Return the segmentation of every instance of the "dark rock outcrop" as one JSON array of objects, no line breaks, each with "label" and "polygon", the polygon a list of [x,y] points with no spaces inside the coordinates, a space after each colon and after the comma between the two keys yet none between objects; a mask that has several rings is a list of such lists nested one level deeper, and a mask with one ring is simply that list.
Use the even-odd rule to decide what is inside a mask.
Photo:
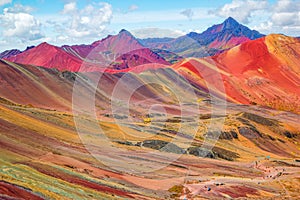
[{"label": "dark rock outcrop", "polygon": [[206,134],[207,137],[211,138],[215,138],[218,139],[216,138],[223,140],[229,140],[238,139],[238,135],[235,131],[231,130],[233,131],[220,131],[222,132],[215,131],[211,131],[207,133]]},{"label": "dark rock outcrop", "polygon": [[146,140],[141,143],[141,146],[154,149],[157,150],[171,153],[182,154],[186,153],[187,152],[183,149],[172,143],[166,142],[167,141],[155,140]]},{"label": "dark rock outcrop", "polygon": [[266,118],[255,114],[249,113],[243,113],[242,117],[243,115],[243,117],[248,119],[259,124],[265,125],[268,126],[274,126],[278,125],[278,122],[275,120]]},{"label": "dark rock outcrop", "polygon": [[215,158],[215,157],[214,153],[210,150],[204,149],[206,148],[196,147],[189,147],[187,150],[188,154],[193,155],[199,157],[214,158]]},{"label": "dark rock outcrop", "polygon": [[258,138],[263,136],[262,135],[259,131],[254,128],[250,127],[239,127],[238,129],[240,134],[249,139],[254,139]]}]

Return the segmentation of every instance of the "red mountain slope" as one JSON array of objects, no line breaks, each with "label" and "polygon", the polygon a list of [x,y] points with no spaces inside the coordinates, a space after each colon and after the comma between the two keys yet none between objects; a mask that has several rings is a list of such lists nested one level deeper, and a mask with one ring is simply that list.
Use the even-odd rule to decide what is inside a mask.
[{"label": "red mountain slope", "polygon": [[[300,43],[299,39],[294,38],[281,35],[271,35],[253,41],[249,41],[211,58],[197,59],[191,59],[185,60],[173,66],[178,72],[193,82],[204,88],[209,88],[217,94],[221,95],[232,101],[247,104],[256,104],[268,106],[278,109],[300,112]],[[218,75],[223,78],[223,85],[218,79]],[[226,94],[224,94],[222,87],[225,88]]]},{"label": "red mountain slope", "polygon": [[74,56],[69,54],[58,47],[51,45],[47,43],[42,43],[36,47],[15,56],[13,56],[7,59],[8,60],[17,63],[34,65],[41,66],[48,68],[55,68],[60,70],[77,71],[78,71],[82,63],[82,60],[77,57]]}]

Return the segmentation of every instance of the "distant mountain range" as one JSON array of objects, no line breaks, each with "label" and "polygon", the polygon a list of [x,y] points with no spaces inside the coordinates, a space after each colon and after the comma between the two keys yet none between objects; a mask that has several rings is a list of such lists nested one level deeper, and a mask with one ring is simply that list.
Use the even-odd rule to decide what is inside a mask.
[{"label": "distant mountain range", "polygon": [[214,55],[238,45],[246,41],[253,40],[266,36],[257,31],[251,30],[247,27],[240,24],[235,20],[230,17],[222,23],[217,25],[214,25],[202,33],[192,32],[188,34],[172,40],[168,38],[162,39],[149,39],[141,40],[141,43],[159,53],[166,51],[174,53],[182,57],[202,57]]},{"label": "distant mountain range", "polygon": [[30,64],[63,70],[79,71],[80,66],[82,71],[92,71],[96,68],[107,68],[117,70],[135,67],[142,64],[153,63],[158,63],[168,65],[171,63],[175,63],[185,57],[203,57],[217,54],[242,43],[246,41],[252,40],[265,36],[258,32],[250,29],[240,24],[230,17],[221,24],[215,25],[200,34],[193,32],[181,37],[175,39],[171,38],[160,38],[138,39],[134,37],[131,33],[123,29],[116,35],[111,35],[101,40],[95,42],[89,45],[78,45],[57,47],[49,44],[43,43],[32,49],[28,49],[23,52],[19,50],[12,50],[3,52],[0,57],[15,62],[23,64]]},{"label": "distant mountain range", "polygon": [[121,30],[118,35],[112,36],[111,35],[99,41],[97,41],[89,45],[80,45],[56,47],[47,43],[43,43],[31,49],[6,58],[7,60],[23,64],[28,64],[47,67],[48,68],[56,68],[63,71],[65,70],[70,71],[99,71],[107,69],[117,70],[135,67],[139,65],[150,63],[156,63],[168,65],[171,64],[154,52],[140,44],[139,41],[126,30]]},{"label": "distant mountain range", "polygon": [[1,53],[0,54],[0,58],[3,59],[11,57],[19,54],[28,50],[32,48],[34,48],[34,46],[29,46],[31,47],[28,47],[23,51],[17,49],[7,50]]},{"label": "distant mountain range", "polygon": [[3,59],[8,58],[12,56],[17,55],[23,52],[17,49],[13,49],[11,50],[7,50],[1,53],[0,54],[0,58]]}]

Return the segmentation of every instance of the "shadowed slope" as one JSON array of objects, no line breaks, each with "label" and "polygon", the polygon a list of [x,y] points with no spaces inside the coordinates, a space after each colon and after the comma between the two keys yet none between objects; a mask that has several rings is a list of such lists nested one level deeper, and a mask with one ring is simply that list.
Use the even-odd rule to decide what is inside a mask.
[{"label": "shadowed slope", "polygon": [[1,53],[0,54],[0,59],[7,58],[8,58],[15,55],[19,54],[23,51],[21,51],[17,49],[13,49],[11,50],[7,50]]},{"label": "shadowed slope", "polygon": [[[3,99],[3,101],[7,100],[17,104],[45,108],[63,110],[72,110],[72,95],[78,94],[89,99],[95,97],[95,106],[101,108],[109,108],[111,103],[111,99],[117,83],[118,90],[122,91],[123,95],[118,98],[127,98],[128,84],[132,87],[139,86],[140,88],[132,94],[132,101],[142,101],[147,100],[151,101],[176,102],[176,97],[172,93],[176,92],[174,88],[179,91],[185,91],[187,82],[173,70],[164,66],[152,64],[143,65],[139,68],[134,68],[134,72],[138,72],[141,74],[131,73],[113,73],[91,72],[82,73],[64,72],[60,72],[55,69],[50,69],[28,65],[21,65],[6,61],[0,61],[1,70],[0,77],[1,81],[0,90],[0,95]],[[207,96],[204,92],[196,88],[193,88],[196,94],[202,96]],[[173,92],[158,85],[165,83],[173,88]],[[78,91],[73,91],[74,83],[76,83]],[[142,71],[151,69],[145,73]],[[174,80],[178,83],[173,85]],[[96,90],[92,89],[97,86]]]},{"label": "shadowed slope", "polygon": [[[0,64],[1,71],[0,76],[1,80],[0,91],[0,96],[15,103],[29,106],[33,106],[52,109],[67,110],[71,110],[72,106],[72,99],[73,85],[76,78],[77,74],[69,72],[60,72],[55,69],[50,69],[28,65],[21,65],[6,61],[1,61]],[[77,80],[82,86],[82,94],[88,94],[90,92],[88,80],[83,76]],[[98,103],[108,102],[108,99],[102,93],[96,93]]]}]

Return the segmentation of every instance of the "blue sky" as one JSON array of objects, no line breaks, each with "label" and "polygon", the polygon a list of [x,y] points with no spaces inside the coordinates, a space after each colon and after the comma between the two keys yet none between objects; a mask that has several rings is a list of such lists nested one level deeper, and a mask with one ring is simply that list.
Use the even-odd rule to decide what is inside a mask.
[{"label": "blue sky", "polygon": [[108,34],[115,34],[120,30],[124,28],[130,31],[136,36],[141,38],[154,37],[177,37],[192,31],[201,32],[214,24],[220,23],[230,16],[233,17],[241,23],[266,34],[273,33],[281,33],[292,36],[299,36],[300,28],[300,1],[296,0],[219,0],[217,1],[209,0],[110,0],[105,1],[89,0],[0,0],[0,51],[15,48],[23,49],[31,45],[36,45],[45,41],[54,45],[90,43],[104,37]]}]

